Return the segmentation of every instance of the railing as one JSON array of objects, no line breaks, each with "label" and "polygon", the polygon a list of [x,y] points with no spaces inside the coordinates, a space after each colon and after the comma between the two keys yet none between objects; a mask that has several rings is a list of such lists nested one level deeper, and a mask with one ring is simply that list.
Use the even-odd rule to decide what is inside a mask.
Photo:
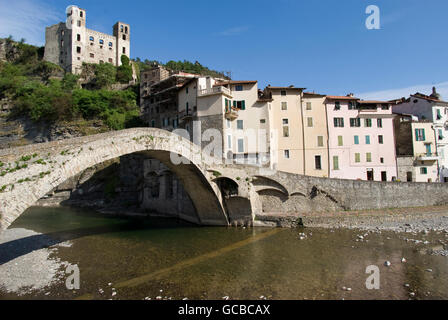
[{"label": "railing", "polygon": [[232,120],[236,120],[234,119],[238,118],[238,113],[239,109],[232,107],[227,106],[225,110],[225,115],[227,119]]},{"label": "railing", "polygon": [[437,153],[419,153],[421,154],[416,154],[416,158],[424,160],[424,159],[431,160],[437,160],[439,157]]},{"label": "railing", "polygon": [[198,95],[199,97],[204,96],[216,94],[222,94],[220,93],[226,94],[230,96],[232,95],[231,92],[231,90],[225,87],[221,86],[217,87],[215,87],[207,89],[203,89],[198,91]]}]

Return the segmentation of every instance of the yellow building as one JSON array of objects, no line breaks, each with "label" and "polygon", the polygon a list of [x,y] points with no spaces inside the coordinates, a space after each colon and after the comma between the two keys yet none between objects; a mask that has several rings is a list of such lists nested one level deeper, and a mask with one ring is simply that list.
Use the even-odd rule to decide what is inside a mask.
[{"label": "yellow building", "polygon": [[318,94],[304,92],[302,100],[303,137],[304,145],[304,174],[308,176],[325,177],[329,177],[328,144],[328,135],[326,111],[325,102],[326,96]]},{"label": "yellow building", "polygon": [[302,107],[302,96],[303,88],[297,88],[293,86],[287,87],[275,87],[267,86],[264,91],[264,96],[273,100],[269,109],[270,128],[271,134],[271,159],[274,169],[281,171],[303,175],[305,171],[304,158],[303,124]]}]

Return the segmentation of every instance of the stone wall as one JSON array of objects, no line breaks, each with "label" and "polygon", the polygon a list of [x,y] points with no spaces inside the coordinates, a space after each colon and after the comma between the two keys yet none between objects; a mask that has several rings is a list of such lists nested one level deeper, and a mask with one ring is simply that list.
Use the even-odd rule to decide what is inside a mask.
[{"label": "stone wall", "polygon": [[407,173],[410,172],[412,173],[412,178],[414,182],[416,178],[414,174],[414,160],[413,156],[398,156],[397,159],[398,176],[398,180],[402,182],[407,182]]},{"label": "stone wall", "polygon": [[[448,204],[448,185],[439,183],[385,182],[376,182],[330,179],[302,176],[281,172],[277,172],[271,176],[259,177],[252,183],[259,188],[258,192],[263,206],[263,213],[297,213],[339,211],[416,207],[435,206]],[[267,186],[262,180],[274,181],[278,186]]]}]

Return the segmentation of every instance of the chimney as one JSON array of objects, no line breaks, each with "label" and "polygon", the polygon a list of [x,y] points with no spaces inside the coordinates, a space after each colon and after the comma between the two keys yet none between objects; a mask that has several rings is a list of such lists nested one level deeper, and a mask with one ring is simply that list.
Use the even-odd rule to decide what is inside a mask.
[{"label": "chimney", "polygon": [[353,93],[349,93],[348,95],[347,93],[347,97],[354,97],[354,94]]}]

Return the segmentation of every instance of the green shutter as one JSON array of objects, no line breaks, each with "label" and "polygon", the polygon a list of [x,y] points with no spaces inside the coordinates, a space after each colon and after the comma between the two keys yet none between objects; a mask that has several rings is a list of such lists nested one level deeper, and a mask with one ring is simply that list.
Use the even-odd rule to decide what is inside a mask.
[{"label": "green shutter", "polygon": [[242,103],[242,110],[245,110],[246,109],[245,104],[245,100],[243,100]]},{"label": "green shutter", "polygon": [[236,101],[233,101],[233,107],[236,108]]},{"label": "green shutter", "polygon": [[427,140],[426,139],[425,134],[425,129],[422,129],[423,137],[423,141]]}]

